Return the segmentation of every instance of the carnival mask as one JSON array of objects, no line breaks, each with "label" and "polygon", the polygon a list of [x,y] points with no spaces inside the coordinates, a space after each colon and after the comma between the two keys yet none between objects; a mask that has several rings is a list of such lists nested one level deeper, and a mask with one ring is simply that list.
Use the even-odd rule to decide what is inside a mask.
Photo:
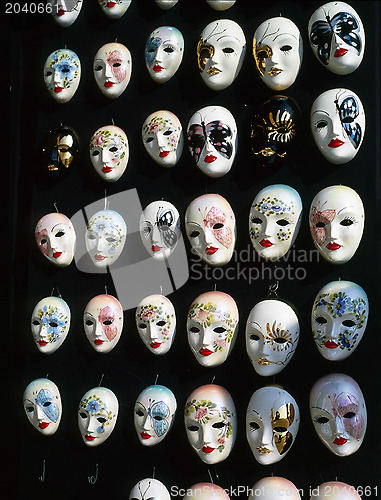
[{"label": "carnival mask", "polygon": [[301,220],[302,210],[302,201],[297,191],[290,186],[279,184],[271,185],[261,190],[255,197],[250,209],[249,220],[249,232],[251,241],[255,250],[260,257],[266,260],[275,261],[284,256],[289,250],[293,244],[298,234]]},{"label": "carnival mask", "polygon": [[345,483],[337,481],[329,481],[321,484],[312,490],[313,495],[311,496],[311,500],[327,500],[328,496],[332,500],[361,500],[361,498],[355,487]]},{"label": "carnival mask", "polygon": [[350,90],[337,88],[322,93],[314,102],[311,109],[311,129],[314,140],[319,150],[328,161],[334,164],[341,164],[349,162],[357,153],[362,143],[365,132],[365,115],[363,106],[358,96]]},{"label": "carnival mask", "polygon": [[149,115],[146,119],[142,127],[142,139],[145,149],[155,162],[164,167],[173,167],[180,159],[183,149],[183,135],[182,126],[177,116],[170,111],[160,110]]},{"label": "carnival mask", "polygon": [[168,490],[163,483],[156,479],[150,478],[145,478],[147,479],[140,480],[132,489],[129,496],[129,500],[148,500],[152,499],[159,500],[171,500],[171,498]]},{"label": "carnival mask", "polygon": [[78,425],[83,441],[87,446],[92,447],[102,444],[111,434],[115,426],[118,414],[119,405],[116,395],[110,389],[102,387],[95,387],[84,394],[79,404],[78,413]]},{"label": "carnival mask", "polygon": [[157,355],[161,355],[168,352],[173,342],[176,330],[176,314],[172,302],[166,297],[160,294],[156,294],[145,297],[139,304],[136,310],[136,314],[135,318],[137,327],[140,337],[148,349],[153,353]]},{"label": "carnival mask", "polygon": [[86,306],[83,316],[83,323],[86,335],[92,347],[99,353],[108,353],[115,347],[119,340],[122,332],[124,316],[123,315],[123,309],[119,301],[114,296],[104,294],[96,296],[90,300]]},{"label": "carnival mask", "polygon": [[333,264],[343,264],[349,261],[355,253],[362,237],[365,216],[364,209],[361,199],[355,190],[349,187],[340,185],[328,187],[320,191],[315,197],[312,202],[309,217],[311,234],[316,247],[325,260]]},{"label": "carnival mask", "polygon": [[145,60],[147,69],[149,74],[154,81],[158,83],[165,83],[176,73],[182,61],[184,49],[184,41],[182,33],[176,27],[167,26],[163,26],[154,30],[149,36],[146,42],[145,49]]},{"label": "carnival mask", "polygon": [[187,329],[189,345],[197,361],[203,366],[209,367],[221,365],[228,357],[233,347],[238,329],[238,323],[239,317],[237,305],[232,297],[225,293],[217,291],[211,291],[199,295],[190,306],[187,319]]},{"label": "carnival mask", "polygon": [[210,22],[203,30],[197,46],[197,51],[198,65],[201,76],[205,84],[214,91],[222,90],[231,85],[236,78],[242,66],[246,49],[246,41],[244,33],[241,27],[235,21],[224,19]]},{"label": "carnival mask", "polygon": [[46,60],[44,66],[44,78],[45,84],[49,92],[56,101],[60,103],[66,103],[72,99],[79,85],[81,74],[81,66],[80,61],[76,53],[68,49],[58,49],[50,54]]},{"label": "carnival mask", "polygon": [[265,477],[256,482],[250,490],[251,491],[248,500],[286,500],[302,500],[299,491],[293,483],[287,479],[282,477],[272,476],[270,477]]},{"label": "carnival mask", "polygon": [[188,207],[185,216],[185,227],[188,238],[194,252],[200,256],[203,261],[213,266],[218,266],[226,264],[231,260],[234,249],[236,237],[236,223],[235,216],[232,209],[226,199],[217,194],[207,194],[199,197],[192,201]]},{"label": "carnival mask", "polygon": [[198,483],[188,488],[187,487],[183,500],[193,500],[197,498],[201,500],[230,500],[230,498],[225,490],[219,486],[215,484],[211,483]]},{"label": "carnival mask", "polygon": [[47,4],[51,9],[51,13],[55,21],[62,27],[68,27],[72,25],[77,18],[81,10],[83,2],[82,0],[48,0]]},{"label": "carnival mask", "polygon": [[71,127],[62,125],[49,131],[44,140],[42,152],[43,157],[42,161],[43,165],[43,171],[52,175],[56,175],[64,173],[70,168],[77,158],[79,150],[79,138],[77,132]]},{"label": "carnival mask", "polygon": [[54,264],[60,267],[67,267],[72,261],[74,256],[76,237],[74,228],[70,220],[65,215],[58,213],[50,213],[41,218],[38,222],[35,228],[35,239],[40,250],[47,259]]},{"label": "carnival mask", "polygon": [[338,456],[347,456],[352,454],[358,450],[364,438],[367,421],[367,416],[364,398],[360,388],[355,380],[347,375],[341,374],[331,374],[323,377],[317,381],[311,389],[310,398],[310,409],[312,421],[319,438],[331,452]]},{"label": "carnival mask", "polygon": [[63,343],[69,331],[70,327],[71,314],[68,304],[62,298],[51,296],[39,301],[34,308],[31,319],[31,328],[34,341],[39,351],[45,354],[50,354],[56,351]]},{"label": "carnival mask", "polygon": [[189,442],[194,450],[203,462],[209,464],[216,464],[226,459],[229,455],[233,447],[235,441],[237,429],[237,422],[235,406],[232,397],[226,389],[217,385],[210,384],[199,387],[191,393],[186,402],[184,415],[186,430]]},{"label": "carnival mask", "polygon": [[344,75],[352,73],[360,64],[363,57],[365,45],[365,32],[360,18],[355,10],[349,4],[342,2],[330,2],[318,8],[312,15],[309,21],[308,28],[310,43],[312,50],[322,65],[334,73]]},{"label": "carnival mask", "polygon": [[134,424],[140,443],[144,446],[152,446],[158,444],[165,438],[173,423],[177,406],[176,399],[171,390],[164,386],[160,385],[153,385],[146,388],[141,392],[136,401],[134,411]]},{"label": "carnival mask", "polygon": [[127,165],[129,157],[129,146],[128,139],[124,131],[119,127],[112,125],[100,127],[93,135],[90,142],[89,149],[91,162],[97,173],[102,179],[108,182],[116,182],[123,174]]},{"label": "carnival mask", "polygon": [[218,11],[223,11],[228,9],[235,4],[236,0],[206,0],[207,4],[214,9]]},{"label": "carnival mask", "polygon": [[297,404],[293,397],[285,390],[277,386],[266,386],[255,391],[251,398],[247,409],[246,420],[246,433],[249,444],[255,458],[261,465],[266,465],[275,463],[283,459],[290,449],[296,437],[298,431],[300,418],[299,409]]},{"label": "carnival mask", "polygon": [[125,222],[121,215],[114,211],[110,210],[101,210],[94,214],[90,219],[87,226],[85,241],[87,251],[94,265],[100,268],[113,265],[122,252],[127,234],[127,227]]},{"label": "carnival mask", "polygon": [[107,15],[106,16],[113,20],[118,19],[123,16],[131,4],[131,0],[98,0],[103,12]]},{"label": "carnival mask", "polygon": [[93,69],[96,82],[99,88],[106,97],[114,99],[120,96],[126,88],[130,80],[132,71],[132,61],[130,52],[124,45],[114,42],[103,45],[97,52],[94,58]]},{"label": "carnival mask", "polygon": [[62,415],[62,406],[61,397],[58,388],[55,383],[45,378],[39,378],[30,383],[26,388],[24,392],[23,399],[24,408],[27,416],[32,425],[43,435],[52,435],[57,431]]},{"label": "carnival mask", "polygon": [[269,88],[275,91],[283,90],[289,88],[295,81],[301,65],[303,54],[303,42],[298,27],[289,19],[282,17],[277,17],[266,20],[255,30],[253,41],[253,53],[257,70],[262,80]]},{"label": "carnival mask", "polygon": [[190,152],[199,169],[208,176],[216,178],[224,175],[229,172],[234,161],[238,144],[237,128],[235,120],[230,111],[221,106],[208,106],[197,111],[191,118],[187,127],[187,139]]}]

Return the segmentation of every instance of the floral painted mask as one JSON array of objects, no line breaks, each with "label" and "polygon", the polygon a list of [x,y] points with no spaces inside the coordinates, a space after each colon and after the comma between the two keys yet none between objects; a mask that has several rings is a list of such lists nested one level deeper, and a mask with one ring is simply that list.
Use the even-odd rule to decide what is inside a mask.
[{"label": "floral painted mask", "polygon": [[35,228],[35,236],[36,242],[40,250],[47,259],[54,264],[60,267],[66,267],[72,262],[74,255],[76,239],[74,228],[70,220],[65,215],[58,213],[50,213],[41,218],[38,222]]},{"label": "floral painted mask", "polygon": [[32,425],[42,434],[47,436],[53,434],[57,431],[62,415],[62,406],[61,397],[58,388],[55,383],[45,378],[41,378],[35,380],[28,385],[24,391],[23,400],[24,408],[27,416]]},{"label": "floral painted mask", "polygon": [[285,496],[289,500],[302,500],[298,488],[289,480],[283,477],[271,476],[269,477],[265,477],[256,482],[251,489],[251,492],[247,500],[284,500]]},{"label": "floral painted mask", "polygon": [[187,324],[188,341],[191,349],[198,362],[203,366],[219,366],[226,360],[234,345],[236,335],[238,331],[238,321],[239,317],[237,305],[232,297],[225,293],[217,291],[213,291],[204,293],[197,297],[191,305],[188,313]]},{"label": "floral painted mask", "polygon": [[97,85],[104,95],[109,98],[114,99],[120,96],[126,88],[130,80],[132,71],[132,61],[130,51],[123,45],[119,43],[114,42],[103,45],[95,54],[93,66],[94,75]]},{"label": "floral painted mask", "polygon": [[184,49],[184,41],[182,33],[176,28],[169,26],[163,26],[154,30],[149,36],[146,42],[145,51],[145,60],[147,69],[149,74],[154,81],[160,84],[167,82],[177,71],[182,61]]},{"label": "floral painted mask", "polygon": [[247,409],[246,420],[246,431],[247,439],[255,459],[262,465],[266,465],[275,463],[283,459],[290,449],[296,437],[299,427],[300,415],[298,405],[292,396],[282,388],[273,386],[266,386],[255,391],[251,398]]},{"label": "floral painted mask", "polygon": [[56,101],[60,103],[66,103],[72,99],[79,85],[81,74],[81,66],[80,61],[76,53],[68,49],[58,49],[49,55],[45,62],[44,69],[44,78],[45,84],[49,92]]},{"label": "floral painted mask", "polygon": [[106,16],[113,20],[118,19],[124,15],[130,5],[132,0],[98,0],[99,4]]},{"label": "floral painted mask", "polygon": [[320,439],[331,452],[338,456],[349,456],[358,450],[364,438],[367,422],[367,413],[364,398],[360,388],[355,380],[347,375],[341,374],[329,374],[318,380],[311,389],[310,398],[310,411],[314,427]]},{"label": "floral painted mask", "polygon": [[156,355],[161,355],[168,352],[173,342],[176,330],[176,314],[172,302],[165,296],[159,294],[155,294],[146,297],[140,302],[136,310],[136,314],[135,318],[137,327],[140,337],[149,350]]},{"label": "floral painted mask", "polygon": [[85,393],[80,402],[78,410],[78,425],[83,441],[87,446],[92,447],[102,444],[110,436],[115,426],[118,414],[119,405],[116,395],[110,389],[102,387],[95,387]]},{"label": "floral painted mask", "polygon": [[119,301],[114,296],[104,294],[93,297],[86,306],[83,316],[83,322],[86,335],[92,347],[99,353],[108,353],[115,347],[119,340],[122,332],[124,316],[123,315],[123,309]]},{"label": "floral painted mask", "polygon": [[79,150],[79,138],[77,132],[71,127],[62,125],[49,131],[44,140],[42,152],[43,158],[43,171],[50,174],[50,176],[64,173],[69,169],[70,169],[77,158]]},{"label": "floral painted mask", "polygon": [[150,478],[146,478],[139,481],[132,489],[129,496],[129,500],[147,500],[151,499],[160,500],[172,500],[168,490],[163,483],[156,479]]},{"label": "floral painted mask", "polygon": [[47,5],[51,7],[51,13],[55,21],[62,27],[68,27],[72,25],[77,18],[81,10],[83,4],[83,0],[48,0]]},{"label": "floral painted mask", "polygon": [[237,422],[235,406],[232,397],[226,389],[217,385],[210,384],[199,387],[191,393],[186,402],[184,415],[186,430],[189,442],[194,450],[203,462],[209,464],[216,464],[226,459],[229,455],[233,447],[235,441],[237,430]]},{"label": "floral painted mask", "polygon": [[158,444],[165,438],[173,423],[177,406],[176,399],[173,393],[167,387],[160,385],[152,385],[143,390],[138,397],[135,404],[134,413],[134,424],[140,443],[144,446],[152,446]]},{"label": "floral painted mask", "polygon": [[173,167],[180,159],[183,149],[183,135],[182,126],[176,115],[169,111],[164,110],[160,110],[150,114],[146,119],[142,127],[142,139],[145,149],[155,162],[164,167]]},{"label": "floral painted mask", "polygon": [[99,176],[104,180],[108,182],[116,182],[123,174],[127,165],[129,157],[129,145],[127,137],[124,131],[121,128],[111,125],[100,127],[93,135],[90,142],[89,149],[91,162]]},{"label": "floral painted mask", "polygon": [[312,310],[311,321],[312,331],[315,343],[320,353],[324,358],[332,361],[336,361],[346,359],[357,347],[364,333],[368,319],[369,309],[368,299],[364,290],[358,285],[349,281],[333,281],[324,286],[318,293],[315,299]]},{"label": "floral painted mask", "polygon": [[218,11],[224,11],[228,9],[235,4],[236,0],[206,0],[207,4],[214,9]]}]

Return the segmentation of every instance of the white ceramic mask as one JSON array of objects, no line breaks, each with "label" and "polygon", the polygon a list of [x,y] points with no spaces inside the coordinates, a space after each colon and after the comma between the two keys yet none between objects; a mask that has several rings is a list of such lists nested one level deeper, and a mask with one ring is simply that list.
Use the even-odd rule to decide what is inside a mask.
[{"label": "white ceramic mask", "polygon": [[79,404],[78,413],[78,425],[83,441],[87,446],[92,447],[102,444],[111,434],[115,426],[118,414],[119,405],[116,395],[110,389],[102,387],[95,387],[84,394]]},{"label": "white ceramic mask", "polygon": [[199,169],[208,176],[216,178],[225,175],[232,167],[235,157],[238,144],[237,126],[234,118],[230,111],[221,106],[208,106],[197,111],[191,118],[187,127],[187,139],[190,152]]},{"label": "white ceramic mask", "polygon": [[96,82],[99,88],[105,96],[114,99],[120,96],[126,88],[130,80],[132,71],[132,60],[130,51],[123,45],[119,43],[113,42],[104,45],[98,50],[94,58],[93,69]]},{"label": "white ceramic mask", "polygon": [[127,165],[129,157],[129,146],[128,139],[124,131],[119,127],[112,125],[100,127],[93,135],[90,142],[89,149],[91,162],[97,173],[102,179],[108,182],[116,182],[123,174]]},{"label": "white ceramic mask", "polygon": [[68,49],[58,49],[50,54],[47,58],[44,65],[44,78],[45,84],[49,92],[56,101],[60,103],[66,103],[72,99],[79,85],[81,74],[81,66],[80,61],[76,53]]},{"label": "white ceramic mask", "polygon": [[251,492],[248,500],[301,500],[299,492],[295,485],[289,480],[282,477],[272,476],[270,477],[265,477],[256,482],[251,489]]},{"label": "white ceramic mask", "polygon": [[311,130],[315,143],[322,154],[330,163],[337,164],[343,164],[348,162],[355,157],[362,143],[364,137],[366,121],[364,109],[361,101],[355,93],[349,90],[340,88],[336,88],[327,91],[319,95],[312,105],[311,112]]},{"label": "white ceramic mask", "polygon": [[361,498],[355,487],[342,482],[336,481],[328,481],[312,489],[312,495],[310,500],[327,500],[328,497],[331,500],[361,500]]},{"label": "white ceramic mask", "polygon": [[136,310],[136,324],[140,337],[148,349],[153,353],[157,355],[161,355],[168,352],[173,342],[176,330],[176,316],[174,307],[171,301],[165,296],[159,294],[155,294],[146,297],[140,302]]},{"label": "white ceramic mask", "polygon": [[348,262],[355,253],[361,240],[363,231],[365,217],[363,204],[357,192],[351,188],[346,186],[337,185],[325,188],[316,195],[311,204],[310,213],[309,217],[311,234],[316,247],[325,260],[333,264],[342,264]]},{"label": "white ceramic mask", "polygon": [[296,349],[299,338],[299,321],[293,309],[287,304],[279,300],[263,300],[255,305],[250,312],[247,322],[246,329],[246,350],[254,368],[257,373],[262,376],[271,376],[281,372],[290,361]]},{"label": "white ceramic mask", "polygon": [[233,254],[236,238],[236,223],[235,216],[232,209],[226,199],[217,194],[207,194],[199,197],[192,201],[188,207],[185,216],[185,227],[187,235],[194,252],[200,256],[204,262],[214,266],[224,265],[230,261]]},{"label": "white ceramic mask", "polygon": [[316,345],[321,355],[326,359],[333,361],[337,361],[345,359],[356,349],[364,333],[368,319],[369,309],[369,305],[367,296],[364,290],[358,285],[349,281],[333,281],[324,286],[318,293],[315,299],[312,311],[311,322],[313,337]]},{"label": "white ceramic mask", "polygon": [[197,483],[192,486],[186,490],[186,494],[184,495],[183,500],[192,500],[196,499],[205,500],[230,500],[230,498],[225,490],[219,486],[215,484],[209,483]]},{"label": "white ceramic mask", "polygon": [[302,62],[303,52],[303,42],[298,27],[289,19],[281,17],[275,17],[265,21],[255,30],[253,41],[253,53],[258,73],[265,84],[271,89],[277,91],[286,89],[292,85],[296,79]]},{"label": "white ceramic mask", "polygon": [[69,331],[71,318],[70,310],[68,305],[62,298],[51,296],[39,301],[34,308],[31,319],[31,328],[34,341],[39,351],[45,354],[50,354],[56,351],[63,343]]},{"label": "white ceramic mask", "polygon": [[119,340],[122,332],[124,316],[123,315],[123,309],[119,301],[114,296],[104,294],[96,296],[89,301],[85,308],[83,316],[83,322],[86,335],[92,347],[99,353],[108,353],[115,347]]},{"label": "white ceramic mask", "polygon": [[145,47],[145,61],[148,72],[152,79],[157,83],[165,83],[176,73],[182,61],[184,50],[184,39],[182,34],[177,28],[169,26],[161,26],[154,30],[148,37]]},{"label": "white ceramic mask", "polygon": [[310,409],[312,421],[316,431],[320,439],[331,452],[338,456],[347,456],[352,454],[357,451],[363,441],[366,429],[367,417],[365,402],[361,390],[356,381],[347,375],[341,374],[329,374],[318,380],[311,389],[310,398]]},{"label": "white ceramic mask", "polygon": [[23,402],[25,411],[28,418],[32,425],[43,435],[52,435],[57,431],[62,415],[62,406],[61,397],[58,388],[55,383],[45,378],[39,378],[30,383],[26,388],[23,395]]},{"label": "white ceramic mask", "polygon": [[118,19],[124,15],[130,5],[132,0],[98,0],[103,12],[107,15],[106,16],[113,20]]},{"label": "white ceramic mask", "polygon": [[81,10],[83,4],[83,0],[70,0],[72,1],[64,0],[48,0],[47,5],[51,7],[51,12],[55,21],[62,27],[68,27],[72,25],[77,18]]},{"label": "white ceramic mask", "polygon": [[161,500],[171,500],[171,498],[168,490],[163,483],[156,479],[150,478],[145,478],[147,479],[140,480],[132,489],[129,496],[129,500],[146,500],[150,499]]},{"label": "white ceramic mask", "polygon": [[309,21],[308,30],[311,48],[321,64],[334,73],[344,75],[351,73],[360,65],[363,57],[365,45],[365,32],[360,18],[355,10],[349,4],[342,2],[329,2],[318,8],[312,15]]},{"label": "white ceramic mask", "polygon": [[142,127],[142,139],[145,149],[155,162],[164,167],[173,167],[180,159],[183,149],[183,132],[181,123],[177,116],[172,112],[165,110],[159,110],[149,115],[146,119]]},{"label": "white ceramic mask", "polygon": [[275,261],[284,256],[292,246],[296,238],[299,231],[302,212],[302,201],[297,191],[289,186],[281,184],[275,184],[262,189],[255,197],[251,206],[249,217],[249,228],[250,238],[254,248],[260,257],[266,260]]},{"label": "white ceramic mask", "polygon": [[233,347],[238,329],[238,323],[239,317],[237,305],[231,296],[223,292],[216,291],[212,291],[201,294],[193,301],[188,312],[187,321],[187,332],[189,345],[195,357],[200,364],[207,367],[221,365],[228,357]]},{"label": "white ceramic mask", "polygon": [[91,259],[95,266],[103,268],[113,265],[122,252],[127,234],[127,227],[125,221],[117,212],[110,210],[101,210],[93,215],[89,221],[87,227],[85,240],[87,252],[89,253]]},{"label": "white ceramic mask", "polygon": [[228,9],[235,4],[236,0],[206,0],[207,4],[214,9],[218,11],[224,11]]},{"label": "white ceramic mask", "polygon": [[35,228],[35,239],[40,250],[47,259],[54,264],[60,267],[67,267],[72,261],[74,256],[76,237],[74,228],[70,220],[65,215],[58,213],[50,213],[41,218],[38,222]]},{"label": "white ceramic mask", "polygon": [[226,459],[229,455],[233,447],[235,441],[237,429],[237,420],[235,406],[232,397],[226,389],[217,385],[210,384],[202,386],[196,389],[191,393],[186,402],[184,415],[186,430],[189,442],[194,450],[203,462],[209,464],[216,464]]},{"label": "white ceramic mask", "polygon": [[253,454],[256,460],[263,465],[273,464],[283,459],[290,449],[294,442],[299,428],[300,415],[298,405],[292,396],[282,388],[273,386],[266,386],[255,391],[251,398],[247,409],[246,420],[246,433],[249,444]]},{"label": "white ceramic mask", "polygon": [[164,386],[160,385],[153,385],[144,389],[139,395],[136,401],[134,409],[134,424],[140,443],[145,446],[152,446],[158,444],[165,438],[173,423],[177,406],[176,399],[171,390]]},{"label": "white ceramic mask", "polygon": [[212,22],[205,27],[201,34],[200,40],[197,46],[197,51],[198,65],[201,76],[205,84],[210,88],[217,91],[222,90],[231,85],[238,75],[244,60],[246,49],[246,41],[244,33],[242,29],[235,21],[225,19],[221,19]]}]

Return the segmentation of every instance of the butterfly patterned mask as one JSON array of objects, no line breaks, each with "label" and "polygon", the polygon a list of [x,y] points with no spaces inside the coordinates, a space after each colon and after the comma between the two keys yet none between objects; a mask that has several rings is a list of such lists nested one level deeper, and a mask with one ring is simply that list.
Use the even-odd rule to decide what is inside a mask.
[{"label": "butterfly patterned mask", "polygon": [[342,2],[329,2],[318,8],[312,15],[308,24],[308,29],[310,44],[313,52],[323,66],[332,72],[337,74],[344,75],[352,73],[360,64],[363,57],[365,46],[365,32],[360,18],[357,13],[349,4]]},{"label": "butterfly patterned mask", "polygon": [[272,476],[270,477],[265,477],[256,482],[250,490],[251,491],[248,500],[283,500],[287,497],[287,500],[302,500],[299,491],[293,483],[287,479],[282,477]]},{"label": "butterfly patterned mask", "polygon": [[100,6],[101,6],[102,10],[106,16],[113,20],[121,18],[126,12],[130,5],[132,0],[98,0]]},{"label": "butterfly patterned mask", "polygon": [[28,385],[24,392],[23,399],[24,409],[29,420],[34,427],[42,434],[47,436],[52,435],[57,431],[62,415],[62,406],[61,397],[58,388],[55,383],[45,378],[41,378],[35,380]]},{"label": "butterfly patterned mask", "polygon": [[44,139],[43,144],[42,155],[43,171],[50,176],[56,176],[64,173],[72,167],[78,157],[79,147],[79,138],[77,132],[71,127],[62,125],[49,131]]},{"label": "butterfly patterned mask", "polygon": [[38,222],[35,228],[35,240],[40,250],[48,260],[57,266],[62,267],[68,266],[72,261],[74,256],[76,240],[76,236],[74,228],[71,221],[65,215],[58,213],[50,213],[41,218]]},{"label": "butterfly patterned mask", "polygon": [[139,481],[132,489],[129,496],[129,500],[148,500],[152,499],[159,500],[171,500],[171,498],[168,490],[163,483],[156,479],[150,478],[146,478]]},{"label": "butterfly patterned mask", "polygon": [[48,0],[47,4],[51,9],[51,13],[55,21],[62,27],[68,27],[72,25],[77,18],[81,10],[83,4],[83,0]]},{"label": "butterfly patterned mask", "polygon": [[94,76],[97,84],[102,93],[107,97],[111,99],[115,99],[121,95],[127,87],[131,77],[132,69],[132,60],[130,51],[123,44],[112,42],[104,45],[98,50],[94,57],[93,68]]},{"label": "butterfly patterned mask", "polygon": [[165,438],[173,423],[177,406],[176,399],[173,393],[167,387],[160,385],[152,385],[143,390],[138,397],[135,404],[134,413],[134,424],[140,443],[144,446],[153,446],[159,443]]},{"label": "butterfly patterned mask", "polygon": [[123,174],[127,166],[129,158],[129,144],[128,139],[124,131],[119,127],[111,125],[101,127],[95,131],[91,139],[89,147],[90,159],[93,166],[98,175],[105,181],[111,183],[116,182]]},{"label": "butterfly patterned mask", "polygon": [[184,50],[184,39],[182,33],[176,28],[169,26],[161,26],[153,31],[149,36],[146,42],[145,51],[145,60],[147,69],[150,76],[154,81],[160,84],[167,82],[177,71],[182,61]]},{"label": "butterfly patterned mask", "polygon": [[44,65],[44,81],[48,91],[55,100],[60,103],[66,103],[70,101],[74,95],[79,85],[81,74],[81,66],[80,61],[76,53],[68,49],[58,49],[50,54],[47,58]]},{"label": "butterfly patterned mask", "polygon": [[165,110],[159,110],[149,115],[143,124],[142,129],[142,140],[145,148],[148,153],[155,162],[164,167],[172,167],[176,165],[180,158],[183,150],[183,144],[184,140],[183,135],[182,126],[177,116],[172,112]]}]

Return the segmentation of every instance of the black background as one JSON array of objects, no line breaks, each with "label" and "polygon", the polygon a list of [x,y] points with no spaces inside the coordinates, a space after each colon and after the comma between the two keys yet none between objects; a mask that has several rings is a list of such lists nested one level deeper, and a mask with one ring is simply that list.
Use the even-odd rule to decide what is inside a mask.
[{"label": "black background", "polygon": [[[115,499],[126,498],[137,480],[154,475],[168,487],[187,488],[199,481],[210,481],[208,468],[215,483],[225,488],[253,485],[261,477],[277,475],[290,479],[310,499],[309,489],[334,478],[360,488],[370,487],[373,496],[380,477],[380,377],[379,372],[380,236],[380,165],[379,34],[380,2],[352,1],[364,24],[366,35],[365,57],[358,70],[342,77],[326,70],[313,55],[308,43],[307,28],[309,17],[324,2],[308,1],[239,1],[226,12],[216,12],[202,0],[180,0],[174,8],[164,12],[151,0],[134,0],[124,16],[115,22],[107,18],[94,0],[85,0],[80,16],[70,28],[60,28],[48,14],[7,14],[10,78],[9,118],[10,192],[11,263],[8,274],[10,316],[7,355],[10,384],[3,417],[3,432],[7,435],[9,471],[4,483],[13,493],[6,498],[75,498],[103,494]],[[90,298],[103,292],[114,293],[111,276],[82,274],[74,265],[61,269],[50,265],[39,252],[34,241],[34,225],[44,215],[54,210],[53,202],[68,217],[105,195],[136,188],[143,206],[162,197],[176,205],[183,219],[188,203],[205,192],[218,192],[230,202],[237,218],[237,252],[251,248],[248,232],[248,213],[253,198],[261,188],[274,183],[290,184],[300,193],[305,210],[291,260],[273,265],[251,260],[245,263],[233,260],[226,267],[246,269],[246,278],[229,279],[222,273],[202,265],[203,279],[199,278],[199,262],[189,251],[190,277],[187,284],[169,296],[177,312],[177,334],[171,350],[163,357],[152,355],[139,339],[132,310],[125,311],[124,331],[118,345],[108,355],[98,355],[89,345],[82,327],[83,309]],[[293,86],[282,93],[297,100],[303,114],[296,155],[279,168],[262,167],[251,153],[248,140],[250,118],[255,108],[273,94],[257,77],[252,52],[252,39],[255,28],[265,19],[281,14],[297,23],[304,41],[304,58],[299,76]],[[239,134],[238,152],[231,172],[219,179],[208,178],[197,169],[186,147],[178,164],[172,169],[161,168],[147,155],[141,140],[141,125],[150,112],[165,108],[177,114],[184,128],[195,110],[213,103],[227,107],[236,118]],[[350,457],[336,457],[318,439],[309,416],[308,399],[312,384],[324,374],[346,373],[360,383],[368,408],[368,427],[362,447]],[[315,255],[312,262],[300,262],[294,257],[314,249],[308,226],[308,213],[311,200],[320,189],[333,184],[344,184],[356,189],[364,202],[366,217],[364,234],[358,251],[348,264],[334,267]],[[370,302],[370,316],[365,336],[352,356],[341,362],[328,362],[317,351],[311,335],[310,312],[315,295],[324,284],[340,278],[353,281],[365,288]],[[254,372],[246,353],[244,337],[246,319],[253,305],[267,297],[269,287],[279,279],[278,297],[295,307],[301,326],[300,344],[288,367],[269,381]],[[182,414],[186,398],[195,387],[213,381],[231,392],[238,413],[238,438],[227,460],[210,468],[196,456],[187,441]],[[300,431],[288,455],[275,465],[261,466],[255,461],[245,437],[245,411],[253,391],[268,383],[282,384],[295,398],[301,411]],[[340,86],[357,92],[364,105],[367,123],[364,141],[356,157],[349,163],[338,167],[325,161],[315,147],[309,128],[309,110],[315,98],[323,91]],[[239,334],[233,352],[223,365],[212,370],[199,366],[188,347],[185,327],[187,310],[196,296],[215,287],[234,296],[240,312]],[[246,60],[238,77],[230,87],[217,93],[206,87],[197,71],[196,47],[201,31],[209,22],[219,18],[233,19],[243,27],[247,42]],[[133,405],[141,389],[154,383],[158,374],[158,383],[168,386],[177,397],[178,412],[172,429],[163,442],[152,448],[140,446],[133,425]],[[102,385],[113,390],[119,399],[120,411],[115,430],[104,444],[95,448],[85,447],[77,427],[77,406],[84,392],[98,385],[103,375]],[[35,347],[30,330],[30,316],[37,301],[50,294],[55,285],[73,312],[71,328],[65,343],[51,356],[42,356]],[[106,186],[95,174],[89,158],[88,143],[94,130],[113,121],[128,134],[131,158],[120,181]],[[144,63],[144,44],[150,32],[162,24],[178,27],[185,39],[184,59],[176,75],[162,86],[151,81]],[[57,433],[45,439],[27,422],[22,403],[23,390],[33,379],[47,376],[59,386],[63,403],[63,416]],[[75,127],[81,138],[80,160],[64,179],[53,180],[39,178],[41,141],[47,132],[61,122]],[[115,102],[102,95],[95,82],[92,67],[93,58],[100,45],[116,40],[128,47],[132,55],[132,77],[126,90]],[[65,45],[77,53],[82,63],[82,77],[77,93],[68,104],[57,104],[44,88],[43,67],[47,55]],[[249,284],[248,269],[257,269],[260,277]],[[97,483],[91,485],[88,479],[99,466]],[[44,482],[39,481],[44,461],[46,474]]]}]

